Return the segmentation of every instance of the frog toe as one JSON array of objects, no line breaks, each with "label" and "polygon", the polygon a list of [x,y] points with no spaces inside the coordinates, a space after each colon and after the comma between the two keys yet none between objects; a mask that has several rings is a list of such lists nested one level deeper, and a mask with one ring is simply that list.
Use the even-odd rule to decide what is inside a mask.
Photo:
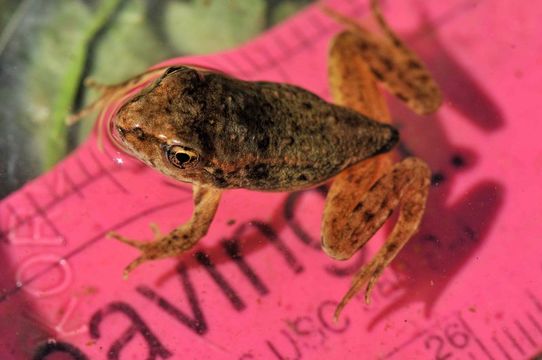
[{"label": "frog toe", "polygon": [[116,232],[111,232],[107,233],[107,237],[115,239],[121,242],[136,248],[141,249],[143,248],[146,243],[138,240],[134,240],[123,236]]},{"label": "frog toe", "polygon": [[163,237],[163,234],[160,229],[158,224],[154,223],[150,223],[149,226],[150,227],[155,239],[155,240],[160,238]]},{"label": "frog toe", "polygon": [[365,301],[369,305],[372,290],[384,268],[377,259],[376,259],[360,269],[353,279],[351,287],[343,297],[336,309],[334,316],[335,321],[337,321],[343,309],[350,300],[360,291],[362,287],[366,285],[365,296],[364,295]]},{"label": "frog toe", "polygon": [[134,260],[128,265],[127,265],[123,271],[123,278],[126,280],[131,272],[136,268],[143,263],[148,260],[144,255],[141,255]]},{"label": "frog toe", "polygon": [[141,252],[141,255],[134,260],[124,269],[123,273],[123,277],[126,279],[130,273],[137,267],[145,262],[158,259],[169,257],[175,255],[165,247],[164,249],[163,243],[159,241],[147,242],[135,242],[129,239],[128,242],[118,239],[121,241],[138,248]]}]

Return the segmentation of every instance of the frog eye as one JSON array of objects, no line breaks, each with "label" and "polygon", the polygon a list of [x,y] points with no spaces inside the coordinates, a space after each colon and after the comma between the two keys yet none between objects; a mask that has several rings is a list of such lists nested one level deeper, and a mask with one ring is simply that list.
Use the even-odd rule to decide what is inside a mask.
[{"label": "frog eye", "polygon": [[168,148],[166,152],[167,157],[170,163],[179,168],[183,169],[187,167],[187,166],[191,166],[195,164],[199,159],[199,155],[194,151],[188,148],[178,145],[173,145]]}]

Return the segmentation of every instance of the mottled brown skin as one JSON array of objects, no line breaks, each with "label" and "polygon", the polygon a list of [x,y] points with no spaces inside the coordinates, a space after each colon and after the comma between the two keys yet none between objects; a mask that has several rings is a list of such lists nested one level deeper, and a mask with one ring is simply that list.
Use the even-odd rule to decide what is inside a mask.
[{"label": "mottled brown skin", "polygon": [[[218,73],[185,67],[168,68],[156,82],[122,107],[114,120],[121,144],[141,160],[178,180],[222,189],[233,188],[244,188],[263,191],[291,191],[324,182],[352,164],[380,153],[389,151],[398,139],[398,132],[389,125],[377,122],[350,109],[332,104],[299,87],[280,83],[243,81]],[[182,169],[170,163],[166,155],[167,147],[177,143],[198,154],[198,161]]]},{"label": "mottled brown skin", "polygon": [[[381,14],[376,0],[371,0],[372,10],[385,37],[377,37],[352,20],[327,8],[321,9],[349,29],[333,38],[329,58],[329,79],[335,104],[328,103],[306,90],[290,85],[266,82],[245,82],[220,73],[194,67],[182,66],[167,69],[159,79],[121,107],[113,122],[117,143],[142,161],[175,179],[194,184],[194,211],[189,221],[165,235],[153,226],[155,242],[142,242],[126,238],[116,233],[110,236],[141,250],[141,255],[125,268],[125,275],[145,261],[178,255],[194,246],[207,232],[219,204],[222,191],[229,188],[243,188],[265,191],[290,191],[313,186],[334,177],[325,205],[322,226],[322,247],[327,254],[336,259],[348,259],[365,244],[399,206],[398,219],[384,246],[354,277],[351,287],[339,304],[335,313],[336,319],[348,301],[366,284],[366,302],[378,277],[417,230],[424,212],[430,180],[430,169],[420,158],[407,158],[395,164],[389,151],[398,140],[398,133],[391,125],[387,105],[376,84],[380,82],[415,112],[423,114],[435,111],[441,103],[440,90],[423,64],[399,39],[388,26]],[[152,70],[121,85],[106,88],[104,94],[90,109],[113,99],[131,86],[143,83]]]}]

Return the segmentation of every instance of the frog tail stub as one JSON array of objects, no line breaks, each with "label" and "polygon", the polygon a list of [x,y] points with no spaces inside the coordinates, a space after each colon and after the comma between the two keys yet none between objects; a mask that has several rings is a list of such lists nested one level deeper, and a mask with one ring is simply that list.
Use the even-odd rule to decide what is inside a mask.
[{"label": "frog tail stub", "polygon": [[382,125],[385,127],[389,130],[388,140],[384,142],[383,146],[373,155],[377,155],[388,152],[397,144],[400,138],[400,136],[398,130],[393,127],[389,125]]},{"label": "frog tail stub", "polygon": [[353,122],[351,118],[345,117],[341,117],[343,124],[340,123],[336,126],[342,126],[341,132],[344,136],[337,141],[349,144],[341,150],[346,152],[341,155],[346,158],[350,158],[352,164],[390,151],[398,143],[400,138],[399,131],[394,127],[388,124],[377,121],[359,113],[355,113]]}]

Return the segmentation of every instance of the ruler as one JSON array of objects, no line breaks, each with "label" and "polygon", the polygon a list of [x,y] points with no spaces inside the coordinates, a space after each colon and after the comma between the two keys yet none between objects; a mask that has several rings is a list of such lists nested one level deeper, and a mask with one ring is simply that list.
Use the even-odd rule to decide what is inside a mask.
[{"label": "ruler", "polygon": [[[357,298],[346,308],[338,324],[331,321],[335,305],[347,289],[352,275],[383,242],[384,230],[352,260],[338,263],[327,258],[319,248],[319,227],[326,187],[295,193],[258,193],[240,190],[226,192],[209,233],[193,251],[177,258],[143,264],[125,282],[121,275],[124,267],[138,252],[104,236],[111,229],[135,238],[152,238],[148,224],[155,221],[165,232],[188,219],[192,210],[190,186],[170,181],[109,145],[100,152],[94,136],[50,172],[32,182],[0,203],[1,260],[4,268],[0,275],[0,359],[42,359],[60,354],[73,359],[409,359],[515,359],[540,358],[542,347],[541,231],[538,183],[542,166],[538,135],[541,129],[537,115],[542,73],[539,63],[541,6],[530,3],[455,1],[430,3],[417,2],[389,3],[385,10],[389,20],[429,65],[445,92],[446,102],[439,114],[425,118],[414,116],[391,98],[390,106],[404,140],[399,150],[424,158],[433,169],[432,187],[423,227],[380,279],[370,305]],[[238,49],[216,55],[168,60],[165,64],[191,63],[219,69],[241,78],[293,82],[327,98],[326,55],[329,39],[341,28],[311,6],[297,16]],[[351,16],[367,16],[366,2],[338,0],[327,4]]]}]

